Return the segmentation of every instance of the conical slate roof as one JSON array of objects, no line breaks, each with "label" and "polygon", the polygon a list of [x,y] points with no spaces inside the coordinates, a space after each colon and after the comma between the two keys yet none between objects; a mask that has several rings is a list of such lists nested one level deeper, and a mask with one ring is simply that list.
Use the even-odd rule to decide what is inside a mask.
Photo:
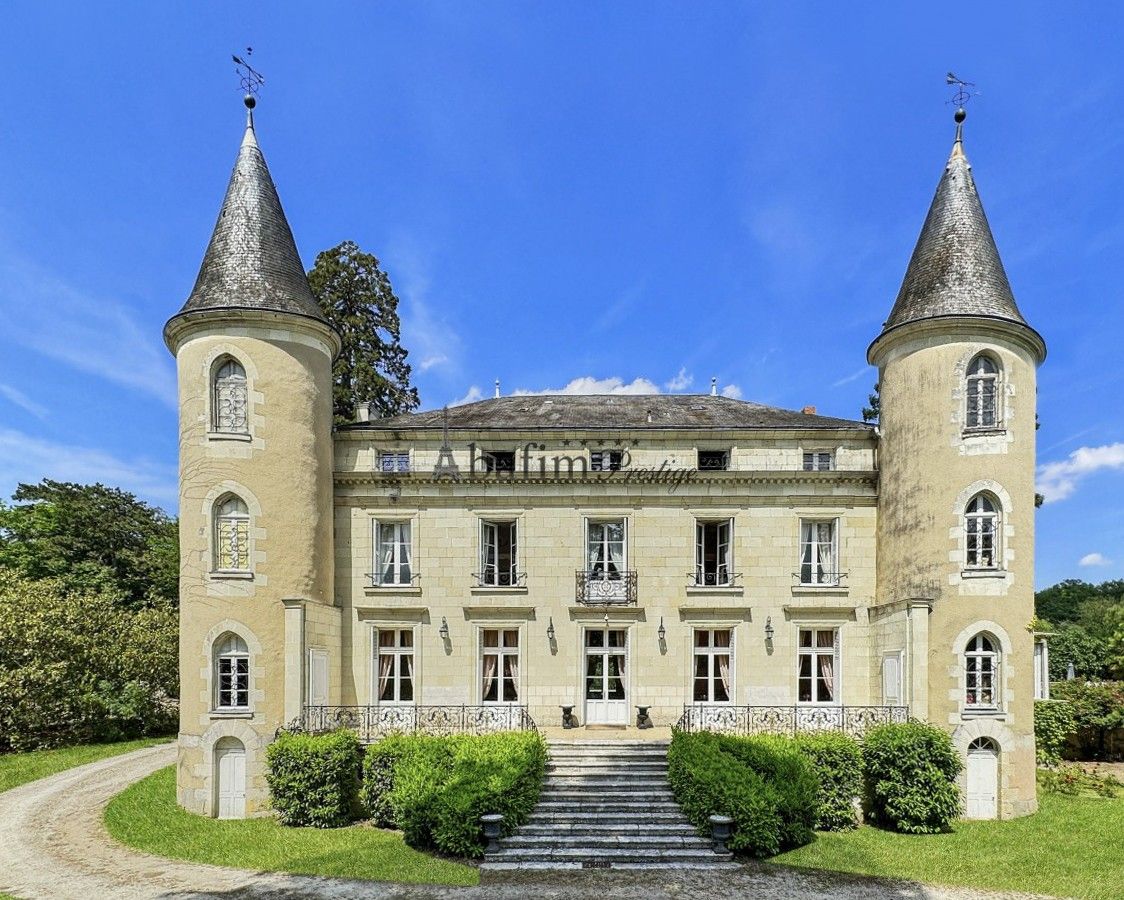
[{"label": "conical slate roof", "polygon": [[324,321],[324,317],[312,294],[276,189],[257,141],[251,113],[219,216],[193,289],[180,314],[215,309],[248,309],[292,313]]},{"label": "conical slate roof", "polygon": [[963,151],[959,127],[956,141],[926,218],[892,311],[884,326],[883,333],[904,323],[931,318],[962,315],[998,318],[1026,325],[1014,298],[972,176],[971,167]]}]

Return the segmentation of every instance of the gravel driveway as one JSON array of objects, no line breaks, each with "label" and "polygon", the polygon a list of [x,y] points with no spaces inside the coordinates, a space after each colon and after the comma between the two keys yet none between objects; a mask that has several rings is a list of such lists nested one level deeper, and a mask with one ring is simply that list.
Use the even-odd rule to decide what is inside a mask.
[{"label": "gravel driveway", "polygon": [[531,900],[538,898],[589,898],[593,900],[657,900],[661,898],[712,900],[739,895],[761,900],[801,897],[828,900],[872,900],[891,897],[912,900],[957,900],[1020,896],[806,872],[770,867],[746,866],[742,872],[694,873],[689,871],[639,875],[625,872],[570,872],[547,875],[490,875],[478,889],[407,886],[253,872],[163,859],[132,851],[112,841],[102,823],[102,812],[109,799],[132,783],[175,760],[174,746],[166,745],[98,761],[0,794],[0,889],[24,900],[136,900],[140,898],[313,898],[340,900],[344,898],[468,900]]}]

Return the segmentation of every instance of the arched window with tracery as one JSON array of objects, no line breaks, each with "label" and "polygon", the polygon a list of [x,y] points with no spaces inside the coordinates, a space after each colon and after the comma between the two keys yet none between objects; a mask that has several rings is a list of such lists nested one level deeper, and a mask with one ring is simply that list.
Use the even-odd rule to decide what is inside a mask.
[{"label": "arched window with tracery", "polygon": [[998,641],[990,634],[980,633],[970,639],[965,649],[965,706],[977,709],[993,709],[998,707],[1000,657]]},{"label": "arched window with tracery", "polygon": [[219,363],[214,372],[212,396],[212,431],[224,433],[243,434],[248,433],[248,394],[246,373],[244,367],[233,358],[227,357]]},{"label": "arched window with tracery", "polygon": [[999,550],[998,543],[999,511],[996,501],[989,495],[982,493],[972,498],[965,511],[966,551],[966,566],[970,569],[999,569]]},{"label": "arched window with tracery", "polygon": [[966,427],[971,428],[992,428],[998,425],[998,388],[999,370],[995,361],[989,356],[981,354],[972,359],[968,367],[966,391],[967,404],[966,409]]},{"label": "arched window with tracery", "polygon": [[249,705],[249,653],[245,641],[236,634],[226,633],[219,638],[214,647],[214,663],[215,709],[247,709]]},{"label": "arched window with tracery", "polygon": [[214,508],[214,570],[222,572],[248,572],[250,568],[249,533],[250,518],[246,503],[239,497],[233,494],[227,494],[217,501]]}]

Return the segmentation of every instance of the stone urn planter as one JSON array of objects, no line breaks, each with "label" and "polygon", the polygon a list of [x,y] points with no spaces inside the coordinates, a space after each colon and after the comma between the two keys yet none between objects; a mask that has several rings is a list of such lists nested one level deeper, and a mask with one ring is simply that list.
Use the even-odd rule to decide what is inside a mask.
[{"label": "stone urn planter", "polygon": [[502,829],[503,815],[499,814],[487,814],[480,817],[483,828],[484,836],[487,842],[485,853],[490,854],[498,852],[501,848],[498,842]]},{"label": "stone urn planter", "polygon": [[730,852],[726,845],[732,833],[732,826],[733,820],[729,817],[715,814],[708,817],[712,830],[713,848],[716,853],[725,854]]}]

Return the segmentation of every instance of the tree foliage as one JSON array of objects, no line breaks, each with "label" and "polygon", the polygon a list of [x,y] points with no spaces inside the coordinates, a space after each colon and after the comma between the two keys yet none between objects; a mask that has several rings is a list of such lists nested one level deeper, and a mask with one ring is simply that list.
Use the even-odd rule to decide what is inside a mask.
[{"label": "tree foliage", "polygon": [[864,422],[869,423],[878,424],[880,420],[880,383],[875,383],[873,391],[868,398],[868,405],[862,409],[862,417]]},{"label": "tree foliage", "polygon": [[82,485],[45,479],[37,485],[20,484],[13,496],[14,505],[0,504],[0,568],[14,571],[31,580],[57,578],[68,588],[82,592],[107,592],[119,595],[128,607],[175,603],[178,596],[179,551],[177,522],[160,509],[149,505],[128,492],[99,484]]},{"label": "tree foliage", "polygon": [[1050,671],[1052,680],[1060,680],[1066,677],[1069,663],[1073,662],[1076,676],[1089,679],[1124,678],[1124,580],[1112,580],[1096,585],[1071,578],[1036,593],[1035,601],[1037,618],[1045,620],[1038,628],[1055,633],[1050,639]]},{"label": "tree foliage", "polygon": [[364,252],[353,241],[347,241],[320,253],[308,275],[310,285],[325,315],[341,336],[342,349],[334,365],[333,407],[337,422],[353,421],[358,403],[371,402],[373,416],[387,416],[414,410],[419,404],[418,390],[410,385],[411,367],[407,360],[407,351],[400,343],[399,301],[384,270],[375,256]]}]

